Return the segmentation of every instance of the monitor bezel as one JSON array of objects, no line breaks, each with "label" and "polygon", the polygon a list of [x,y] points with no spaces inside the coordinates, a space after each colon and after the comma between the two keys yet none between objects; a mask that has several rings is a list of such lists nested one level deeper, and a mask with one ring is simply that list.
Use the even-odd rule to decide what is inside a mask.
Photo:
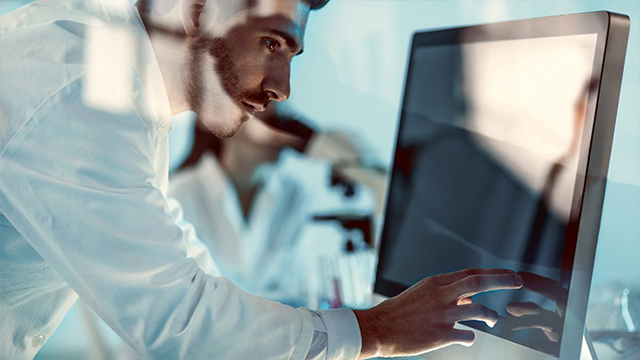
[{"label": "monitor bezel", "polygon": [[[397,126],[391,169],[395,167],[395,156],[403,122],[404,108],[410,81],[412,55],[417,48],[485,41],[497,41],[597,33],[592,75],[597,76],[597,86],[590,92],[580,154],[578,175],[574,188],[574,200],[571,211],[571,218],[567,230],[565,251],[573,252],[573,256],[566,257],[569,261],[562,264],[562,270],[570,273],[568,299],[558,359],[572,359],[580,355],[592,273],[612,144],[629,29],[629,16],[603,11],[599,11],[495,23],[419,32],[414,32],[405,79],[405,84],[400,119]],[[407,286],[376,276],[374,291],[383,296],[392,297],[407,289]],[[381,260],[385,254],[389,215],[387,208],[394,178],[394,172],[390,171],[391,175],[387,187],[384,221],[379,241],[380,247],[379,252]],[[377,276],[385,262],[378,261]]]}]

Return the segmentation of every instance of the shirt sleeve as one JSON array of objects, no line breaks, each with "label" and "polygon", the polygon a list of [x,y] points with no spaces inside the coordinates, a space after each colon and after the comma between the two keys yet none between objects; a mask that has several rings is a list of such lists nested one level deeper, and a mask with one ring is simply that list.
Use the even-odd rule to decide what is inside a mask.
[{"label": "shirt sleeve", "polygon": [[185,359],[303,359],[307,356],[314,333],[313,319],[309,311],[290,307],[254,296],[243,291],[226,278],[213,276],[202,271],[193,258],[188,258],[184,234],[171,214],[164,195],[156,185],[154,136],[148,126],[132,108],[124,114],[112,114],[86,108],[81,102],[82,86],[80,82],[74,82],[50,97],[33,113],[0,154],[0,211],[49,264],[121,338],[147,358]]},{"label": "shirt sleeve", "polygon": [[[310,348],[304,360],[355,359],[359,356],[361,346],[361,339],[359,327],[356,317],[351,309],[337,309],[330,310],[311,311],[314,327],[314,332]],[[182,207],[176,199],[169,197],[167,201],[172,215],[185,234],[187,245],[187,256],[195,259],[202,270],[211,274],[221,274],[213,260],[208,249],[197,236],[197,232],[191,223],[184,219]]]},{"label": "shirt sleeve", "polygon": [[310,349],[305,360],[346,359],[357,359],[360,353],[361,347],[361,337],[358,323],[354,313],[351,309],[336,309],[332,310],[327,310],[311,311],[314,323],[314,334]]},{"label": "shirt sleeve", "polygon": [[186,220],[185,221],[183,208],[178,200],[172,197],[167,197],[167,204],[170,210],[170,212],[176,223],[180,227],[184,234],[187,247],[187,257],[192,258],[196,261],[199,267],[207,274],[220,276],[222,274],[212,257],[210,251],[197,235],[197,232],[193,224]]}]

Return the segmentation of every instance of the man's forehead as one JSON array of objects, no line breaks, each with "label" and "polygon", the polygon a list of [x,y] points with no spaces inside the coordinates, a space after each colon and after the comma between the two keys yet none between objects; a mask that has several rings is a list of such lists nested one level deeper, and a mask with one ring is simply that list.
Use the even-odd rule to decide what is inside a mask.
[{"label": "man's forehead", "polygon": [[310,8],[309,4],[303,0],[222,0],[216,1],[208,0],[209,6],[204,8],[204,14],[201,18],[201,31],[206,32],[215,37],[225,37],[230,30],[241,27],[259,30],[271,29],[285,32],[301,44],[303,39]]},{"label": "man's forehead", "polygon": [[308,4],[306,2],[299,0],[249,0],[248,3],[253,16],[262,18],[274,16],[279,16],[291,19],[294,23],[304,29],[306,25],[307,20],[310,9]]}]

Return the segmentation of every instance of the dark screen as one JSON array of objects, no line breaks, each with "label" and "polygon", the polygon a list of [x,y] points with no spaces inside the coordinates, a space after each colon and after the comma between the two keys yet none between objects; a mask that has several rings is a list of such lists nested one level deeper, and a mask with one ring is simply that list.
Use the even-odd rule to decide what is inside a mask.
[{"label": "dark screen", "polygon": [[[414,46],[411,56],[389,194],[378,276],[401,290],[428,276],[472,267],[513,269],[524,274],[526,289],[474,295],[474,302],[480,302],[497,311],[502,318],[493,330],[475,321],[466,324],[557,356],[569,283],[575,237],[570,236],[580,195],[573,191],[585,172],[580,156],[589,90],[593,83],[592,72],[597,34],[576,35],[442,45]],[[545,322],[552,331],[535,326],[538,321]]]}]

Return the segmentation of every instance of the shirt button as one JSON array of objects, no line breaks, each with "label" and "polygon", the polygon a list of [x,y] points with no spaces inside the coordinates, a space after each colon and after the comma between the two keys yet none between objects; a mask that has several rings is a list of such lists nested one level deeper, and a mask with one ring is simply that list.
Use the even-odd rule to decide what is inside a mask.
[{"label": "shirt button", "polygon": [[46,336],[43,334],[38,334],[33,337],[31,345],[35,348],[39,347],[43,345],[46,339]]}]

